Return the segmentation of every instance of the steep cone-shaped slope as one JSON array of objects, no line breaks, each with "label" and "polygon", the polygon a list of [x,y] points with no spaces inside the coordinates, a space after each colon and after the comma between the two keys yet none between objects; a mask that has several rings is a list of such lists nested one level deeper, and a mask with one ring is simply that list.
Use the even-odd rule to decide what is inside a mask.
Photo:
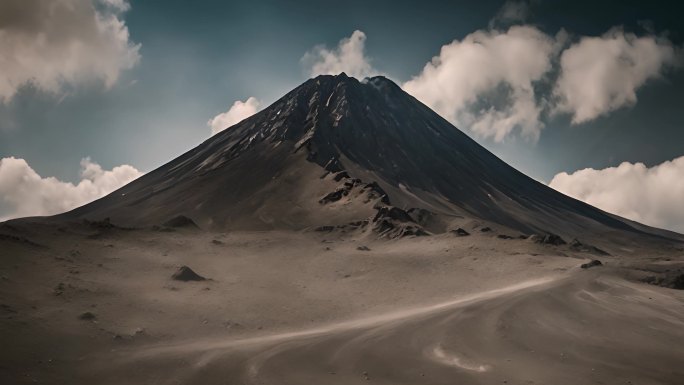
[{"label": "steep cone-shaped slope", "polygon": [[[507,165],[427,107],[382,76],[359,81],[341,74],[337,76],[321,76],[307,81],[264,110],[216,135],[187,153],[104,198],[65,214],[66,218],[83,217],[92,219],[111,217],[113,222],[137,226],[160,224],[177,215],[190,216],[200,227],[216,229],[300,229],[313,226],[336,225],[374,216],[384,189],[392,205],[403,209],[418,208],[447,217],[456,215],[498,223],[523,232],[555,231],[562,234],[619,230],[657,232],[631,223],[561,194],[533,180]],[[346,199],[343,204],[319,202],[321,198],[340,189],[345,180],[336,180],[333,173],[344,171],[352,178],[360,178],[363,183],[378,182],[377,195],[368,196],[368,187],[346,192],[363,196],[358,199]]]}]

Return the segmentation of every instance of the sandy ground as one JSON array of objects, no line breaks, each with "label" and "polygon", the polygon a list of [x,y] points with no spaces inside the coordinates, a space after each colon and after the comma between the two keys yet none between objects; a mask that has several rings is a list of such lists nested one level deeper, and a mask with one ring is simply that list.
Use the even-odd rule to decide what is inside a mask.
[{"label": "sandy ground", "polygon": [[[410,384],[678,384],[684,376],[684,292],[636,282],[641,267],[654,265],[683,266],[684,251],[670,246],[662,248],[615,247],[602,260],[605,266],[584,270],[578,266],[596,256],[519,239],[504,240],[477,231],[466,237],[447,235],[384,241],[361,235],[340,237],[312,232],[212,233],[192,230],[164,231],[111,229],[38,223],[30,226],[0,226],[0,384],[346,384],[355,383]],[[198,282],[175,282],[170,276],[183,264],[210,280]],[[94,319],[80,319],[88,311]]]}]

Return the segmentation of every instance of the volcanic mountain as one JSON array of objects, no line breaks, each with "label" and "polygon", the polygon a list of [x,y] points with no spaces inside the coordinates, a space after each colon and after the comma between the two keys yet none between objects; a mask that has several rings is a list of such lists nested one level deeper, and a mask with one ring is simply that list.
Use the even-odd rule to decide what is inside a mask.
[{"label": "volcanic mountain", "polygon": [[684,288],[684,243],[681,235],[647,227],[609,214],[557,192],[513,169],[383,76],[359,81],[342,74],[310,79],[261,112],[221,132],[185,154],[103,198],[56,217],[19,219],[0,223],[0,346],[0,384],[283,384],[533,384],[564,385],[610,383],[681,384],[684,304]]},{"label": "volcanic mountain", "polygon": [[147,226],[161,224],[179,217],[188,217],[201,228],[217,230],[320,229],[330,231],[337,229],[369,229],[391,237],[445,232],[465,222],[500,225],[523,233],[552,232],[569,236],[607,233],[618,230],[672,237],[676,235],[625,220],[568,197],[524,175],[495,156],[387,78],[380,76],[358,80],[342,73],[336,76],[324,75],[308,80],[262,111],[219,133],[183,155],[103,198],[65,214],[61,218],[111,219],[112,223],[129,226]]}]

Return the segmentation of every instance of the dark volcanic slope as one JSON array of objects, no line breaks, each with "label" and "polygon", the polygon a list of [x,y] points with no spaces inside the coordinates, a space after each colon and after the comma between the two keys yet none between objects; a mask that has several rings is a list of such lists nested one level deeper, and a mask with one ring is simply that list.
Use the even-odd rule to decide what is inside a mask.
[{"label": "dark volcanic slope", "polygon": [[[299,229],[312,226],[335,225],[372,218],[378,206],[389,203],[401,209],[420,208],[445,217],[457,215],[494,222],[525,232],[553,231],[568,235],[612,229],[636,231],[627,221],[565,196],[531,179],[504,163],[434,112],[384,77],[376,77],[360,81],[341,74],[337,76],[321,76],[307,81],[261,112],[216,135],[187,153],[104,198],[65,214],[63,218],[111,218],[116,223],[138,226],[160,224],[177,215],[190,216],[200,227],[218,229],[263,229],[276,228]],[[321,204],[320,199],[330,193],[334,194]],[[657,232],[644,226],[637,231]],[[366,185],[377,181],[379,188]],[[347,174],[333,175],[344,170]]]}]

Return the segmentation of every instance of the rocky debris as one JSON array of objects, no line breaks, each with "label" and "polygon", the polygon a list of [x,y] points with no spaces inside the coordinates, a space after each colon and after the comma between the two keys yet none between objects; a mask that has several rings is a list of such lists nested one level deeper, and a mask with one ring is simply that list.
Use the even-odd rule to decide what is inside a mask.
[{"label": "rocky debris", "polygon": [[572,251],[578,252],[582,252],[600,255],[610,255],[610,254],[594,246],[586,244],[581,243],[578,239],[575,238],[570,242],[569,247]]},{"label": "rocky debris", "polygon": [[212,244],[217,245],[222,245],[225,243],[223,242],[222,241],[217,239],[213,239],[211,242]]},{"label": "rocky debris", "polygon": [[338,201],[343,197],[349,194],[349,190],[347,190],[343,188],[338,188],[338,189],[325,195],[324,197],[319,200],[319,203],[324,204],[332,203]]},{"label": "rocky debris", "polygon": [[386,204],[390,204],[389,198],[386,192],[379,186],[377,182],[372,182],[367,184],[362,188],[361,192],[367,194],[367,202],[376,199],[380,199],[380,202]]},{"label": "rocky debris", "polygon": [[397,207],[391,206],[378,206],[376,208],[377,212],[373,220],[373,222],[383,218],[391,219],[396,220],[402,222],[413,222],[413,220],[409,214],[405,211]]},{"label": "rocky debris", "polygon": [[341,172],[336,173],[333,178],[337,183],[343,179],[345,179],[350,178],[349,174],[345,171],[341,171]]},{"label": "rocky debris", "polygon": [[384,237],[392,239],[408,236],[425,236],[429,234],[416,224],[407,212],[397,207],[389,206],[376,205],[377,212],[375,216],[372,220],[374,231]]},{"label": "rocky debris", "polygon": [[504,234],[500,234],[496,236],[498,237],[496,238],[507,240],[513,239],[514,237]]},{"label": "rocky debris", "polygon": [[80,314],[78,318],[81,320],[86,320],[91,321],[96,319],[96,317],[94,313],[87,311],[81,314]]},{"label": "rocky debris", "polygon": [[203,277],[194,272],[192,269],[184,265],[179,268],[172,276],[172,279],[185,282],[192,281],[203,281],[207,279]]},{"label": "rocky debris", "polygon": [[60,282],[53,290],[54,295],[57,296],[62,295],[64,292],[65,291],[65,287],[64,283]]},{"label": "rocky debris", "polygon": [[375,224],[373,230],[381,235],[381,237],[392,239],[400,238],[408,236],[425,236],[430,235],[417,225],[405,224],[397,224],[387,220],[383,219]]},{"label": "rocky debris", "polygon": [[319,200],[319,204],[328,204],[336,202],[340,200],[344,197],[350,196],[354,190],[356,192],[355,196],[363,196],[364,203],[368,203],[376,199],[385,204],[389,204],[389,199],[386,193],[376,182],[364,183],[359,178],[351,178],[346,171],[342,171],[334,175],[333,179],[338,182],[341,181],[345,181],[333,191],[327,194]]},{"label": "rocky debris", "polygon": [[358,246],[356,249],[360,251],[370,251],[371,249],[364,245],[360,245],[362,246]]},{"label": "rocky debris", "polygon": [[459,227],[459,228],[452,230],[451,229],[451,233],[453,233],[459,236],[467,236],[471,234],[464,229]]},{"label": "rocky debris", "polygon": [[493,230],[489,227],[484,227],[479,230],[482,232],[490,232]]},{"label": "rocky debris", "polygon": [[357,221],[351,222],[345,225],[342,225],[342,228],[347,229],[354,229],[366,227],[369,223],[369,220],[359,220],[361,221]]},{"label": "rocky debris", "polygon": [[[329,204],[339,201],[345,197],[363,197],[363,203],[375,202],[374,208],[378,213],[370,220],[355,221],[345,225],[333,226],[329,225],[316,227],[314,231],[325,232],[354,230],[367,227],[372,222],[372,230],[383,237],[392,238],[407,236],[416,236],[429,235],[414,219],[407,211],[390,205],[389,197],[377,182],[365,183],[360,179],[350,177],[346,171],[339,171],[332,177],[336,181],[344,181],[335,190],[327,194],[319,200],[319,204]],[[416,214],[420,213],[419,209],[413,209]]]},{"label": "rocky debris", "polygon": [[183,215],[179,215],[174,217],[163,223],[163,226],[171,228],[199,228],[194,221],[190,218]]},{"label": "rocky debris", "polygon": [[433,213],[428,210],[421,208],[411,208],[407,210],[407,212],[416,223],[423,222],[427,220],[432,216],[435,214]]},{"label": "rocky debris", "polygon": [[545,235],[541,235],[535,234],[531,235],[528,239],[529,239],[536,243],[541,244],[553,245],[558,246],[567,244],[560,236],[552,233],[548,233]]},{"label": "rocky debris", "polygon": [[116,226],[115,225],[111,223],[111,219],[108,217],[101,220],[89,220],[85,219],[84,218],[83,223],[88,226],[95,229],[100,229],[100,230],[116,228]]},{"label": "rocky debris", "polygon": [[369,220],[359,220],[361,221],[356,221],[345,224],[335,226],[331,225],[319,226],[314,228],[314,231],[319,232],[331,232],[337,230],[345,231],[349,231],[358,229],[366,227],[369,223]]},{"label": "rocky debris", "polygon": [[586,269],[598,266],[602,266],[603,265],[601,261],[597,260],[592,260],[591,262],[585,263],[580,266],[582,269]]},{"label": "rocky debris", "polygon": [[430,234],[417,225],[409,225],[403,227],[401,232],[399,233],[399,237],[412,236],[429,236]]},{"label": "rocky debris", "polygon": [[0,232],[0,241],[10,241],[14,242],[21,243],[35,247],[44,248],[45,246],[35,242],[25,237],[8,234],[1,234]]},{"label": "rocky debris", "polygon": [[684,273],[681,269],[677,271],[669,271],[657,276],[652,275],[646,277],[642,279],[642,282],[667,288],[679,290],[684,290]]}]

